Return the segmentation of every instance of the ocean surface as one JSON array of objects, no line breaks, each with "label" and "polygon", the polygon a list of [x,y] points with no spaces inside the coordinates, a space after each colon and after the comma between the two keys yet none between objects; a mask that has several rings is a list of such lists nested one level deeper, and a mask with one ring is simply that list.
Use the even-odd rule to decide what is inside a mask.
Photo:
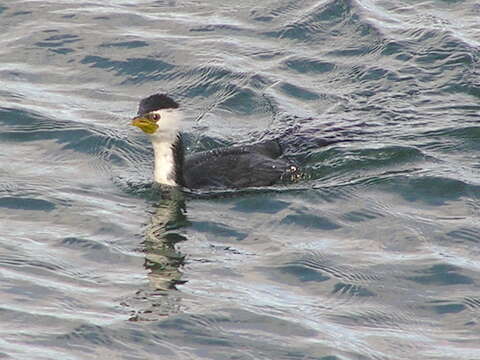
[{"label": "ocean surface", "polygon": [[[115,0],[3,0],[0,7],[0,359],[71,360],[96,359],[212,359],[253,360],[480,359],[480,3],[476,0],[322,0],[239,1]],[[287,158],[302,166],[302,179],[264,188],[199,192],[159,189],[152,184],[152,148],[144,133],[129,125],[140,99],[156,92],[168,92],[182,105],[187,153],[234,144],[251,144],[263,139],[280,139]]]}]

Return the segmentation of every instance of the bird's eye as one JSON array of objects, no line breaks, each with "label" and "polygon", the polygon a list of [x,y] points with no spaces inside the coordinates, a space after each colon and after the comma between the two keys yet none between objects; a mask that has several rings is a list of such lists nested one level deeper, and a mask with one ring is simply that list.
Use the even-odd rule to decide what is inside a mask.
[{"label": "bird's eye", "polygon": [[160,119],[160,115],[155,113],[151,115],[151,119],[155,121],[156,122]]}]

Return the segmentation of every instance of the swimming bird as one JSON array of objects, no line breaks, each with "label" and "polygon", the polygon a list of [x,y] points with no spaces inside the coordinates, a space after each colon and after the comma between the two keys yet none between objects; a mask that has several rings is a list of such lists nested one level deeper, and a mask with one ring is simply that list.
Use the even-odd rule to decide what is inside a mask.
[{"label": "swimming bird", "polygon": [[139,104],[137,116],[133,118],[131,125],[138,127],[150,137],[154,152],[154,181],[165,185],[186,187],[191,189],[206,188],[236,188],[268,186],[285,179],[297,178],[299,171],[298,167],[286,160],[281,158],[282,150],[278,141],[270,140],[251,145],[226,147],[195,153],[186,157],[180,129],[181,115],[178,103],[166,94],[154,94],[141,100]]}]

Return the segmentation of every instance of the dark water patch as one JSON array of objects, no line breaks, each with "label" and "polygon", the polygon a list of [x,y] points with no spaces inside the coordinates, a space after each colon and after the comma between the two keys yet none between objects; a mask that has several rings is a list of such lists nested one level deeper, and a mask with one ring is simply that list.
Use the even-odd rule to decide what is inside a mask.
[{"label": "dark water patch", "polygon": [[112,47],[127,48],[131,49],[132,48],[146,47],[150,45],[149,44],[148,42],[136,40],[131,40],[133,41],[113,42],[104,43],[98,46],[101,47]]},{"label": "dark water patch", "polygon": [[[169,79],[173,81],[179,82],[179,90],[185,98],[204,98],[215,97],[217,103],[230,97],[235,95],[234,91],[238,90],[242,91],[244,89],[234,83],[246,80],[245,74],[240,72],[236,73],[229,70],[222,66],[206,64],[203,66],[197,66],[186,72],[178,71]],[[251,99],[251,92],[247,91],[243,96],[244,101],[253,100],[254,105],[259,99]],[[239,105],[242,107],[248,106],[248,102]],[[238,96],[236,100],[241,100],[241,95],[239,99]]]},{"label": "dark water patch", "polygon": [[[113,345],[123,348],[120,343],[116,342],[111,333],[111,331],[100,326],[90,325],[82,325],[72,330],[69,334],[66,334],[57,336],[57,341],[64,341],[66,340],[72,345],[88,344],[93,345],[105,345],[111,348]],[[93,348],[92,350],[87,352],[93,352]]]},{"label": "dark water patch", "polygon": [[142,58],[128,58],[124,61],[120,60],[113,60],[104,57],[88,55],[83,58],[80,63],[96,68],[114,72],[116,76],[126,76],[127,78],[121,82],[123,84],[134,83],[132,84],[142,83],[147,81],[160,80],[165,79],[167,73],[174,69],[174,65],[158,59]]},{"label": "dark water patch", "polygon": [[[113,147],[137,149],[129,140],[112,137],[104,134],[99,130],[81,128],[82,125],[69,123],[65,121],[60,121],[53,119],[49,119],[37,114],[22,110],[10,109],[0,109],[0,121],[8,125],[8,129],[12,129],[0,133],[0,139],[11,142],[24,142],[54,140],[59,144],[65,144],[61,149],[68,149],[91,154],[98,154]],[[121,162],[123,160],[117,157],[113,151],[108,157],[113,161]]]},{"label": "dark water patch", "polygon": [[104,245],[89,239],[85,239],[76,237],[66,237],[61,241],[61,245],[66,247],[73,248],[86,249],[98,251],[99,250],[105,250],[106,246]]},{"label": "dark water patch", "polygon": [[128,153],[136,153],[140,150],[145,151],[145,146],[138,146],[127,138],[123,139],[116,136],[112,136],[104,133],[104,129],[100,128],[96,129],[88,129],[83,125],[48,118],[30,111],[6,108],[0,108],[0,123],[7,125],[0,134],[0,140],[11,142],[30,142],[34,141],[39,142],[47,140],[54,140],[59,144],[64,144],[62,150],[72,150],[88,154],[101,155],[118,164],[124,163],[124,158],[122,158],[114,151],[108,151],[111,149],[128,149]]},{"label": "dark water patch", "polygon": [[194,230],[202,233],[206,233],[211,234],[217,236],[228,238],[233,238],[238,241],[245,239],[249,235],[246,233],[240,232],[224,224],[210,221],[204,221],[200,222],[196,221],[192,221],[192,226]]},{"label": "dark water patch", "polygon": [[85,324],[76,327],[61,335],[45,334],[36,337],[34,344],[47,348],[55,348],[60,349],[65,348],[69,349],[68,354],[78,354],[78,358],[84,358],[86,353],[90,355],[94,358],[101,358],[105,352],[111,353],[112,351],[121,353],[124,359],[139,360],[144,359],[151,355],[160,353],[165,359],[175,359],[174,355],[178,355],[166,344],[162,341],[164,337],[154,333],[144,329],[140,326],[136,325],[134,329],[111,329],[107,326],[104,327],[95,325]]},{"label": "dark water patch", "polygon": [[73,150],[81,153],[98,155],[103,154],[108,157],[109,161],[118,164],[123,164],[126,160],[120,156],[119,153],[114,151],[108,152],[109,149],[117,149],[115,150],[123,149],[128,150],[129,154],[135,156],[136,153],[146,151],[147,153],[149,148],[144,149],[140,148],[134,143],[126,139],[115,138],[94,130],[85,130],[83,131],[79,131],[77,136],[69,138],[68,140],[63,140],[63,136],[60,138],[57,137],[57,142],[66,144],[61,148],[64,150]]},{"label": "dark water patch", "polygon": [[6,141],[19,142],[39,141],[55,139],[59,143],[68,143],[74,139],[82,138],[90,136],[91,132],[85,129],[58,129],[52,128],[48,130],[36,130],[18,131],[20,130],[3,132],[0,136],[0,138]]},{"label": "dark water patch", "polygon": [[437,264],[425,269],[413,271],[419,275],[406,277],[407,279],[415,282],[420,284],[429,285],[439,285],[443,286],[465,284],[474,284],[474,280],[466,275],[461,274],[459,268],[451,265],[443,264]]},{"label": "dark water patch", "polygon": [[253,14],[252,18],[254,21],[263,22],[270,22],[275,18],[272,16],[264,16],[260,15],[256,16]]},{"label": "dark water patch", "polygon": [[299,7],[299,3],[294,0],[288,0],[277,3],[273,3],[274,7],[271,10],[267,8],[261,7],[256,8],[250,11],[250,15],[255,16],[253,17],[260,16],[267,16],[272,19],[273,18],[280,17],[286,15],[288,16],[291,12],[297,10]]},{"label": "dark water patch", "polygon": [[445,51],[429,51],[428,53],[422,54],[416,57],[415,62],[421,64],[432,64],[441,60],[443,65],[443,60],[444,60],[451,56],[449,51],[443,50]]},{"label": "dark water patch", "polygon": [[[244,346],[250,343],[249,347],[261,344],[261,341],[257,344],[255,339],[248,335],[250,331],[254,331],[260,334],[270,334],[301,337],[309,337],[318,335],[315,330],[305,327],[300,324],[278,318],[278,317],[265,315],[241,309],[233,308],[220,308],[216,314],[208,313],[202,316],[191,314],[182,314],[170,319],[167,319],[154,325],[156,334],[169,334],[164,330],[169,330],[174,333],[185,334],[189,334],[189,342],[195,343],[198,341],[213,345]],[[221,337],[223,341],[219,344],[208,341],[209,336],[212,340]],[[246,334],[235,339],[235,334]],[[224,329],[223,334],[218,332],[218,329]],[[269,346],[266,342],[264,346]]]},{"label": "dark water patch", "polygon": [[[286,276],[286,275],[294,277],[296,281],[305,282],[321,282],[326,281],[330,279],[330,277],[323,274],[320,271],[306,267],[305,265],[293,264],[281,266],[275,269],[281,273],[280,277],[282,278]],[[276,280],[279,281],[279,279]]]},{"label": "dark water patch", "polygon": [[475,59],[478,57],[470,52],[464,52],[466,51],[463,52],[458,52],[450,53],[447,59],[448,60],[443,63],[443,66],[449,69],[452,68],[452,69],[458,67],[458,66],[462,66],[467,69],[471,68],[475,64],[477,60]]},{"label": "dark water patch", "polygon": [[323,186],[325,187],[312,188],[310,184],[306,187],[300,187],[300,189],[304,191],[300,191],[295,195],[297,196],[307,203],[313,203],[320,204],[324,203],[329,204],[333,204],[338,201],[343,200],[352,201],[353,198],[355,198],[355,193],[356,189],[344,187],[337,187]]},{"label": "dark water patch", "polygon": [[207,25],[197,26],[189,29],[190,32],[223,32],[231,34],[232,33],[236,33],[246,30],[237,26],[226,24],[211,24]]},{"label": "dark water patch", "polygon": [[49,50],[57,54],[64,55],[74,52],[74,50],[70,48],[59,48],[55,49],[51,49]]},{"label": "dark water patch", "polygon": [[391,329],[400,329],[402,324],[407,324],[411,322],[403,313],[388,313],[379,309],[371,309],[373,310],[359,311],[353,313],[330,315],[328,317],[341,324],[352,326],[361,326],[367,328],[376,328],[380,329],[384,328]]},{"label": "dark water patch", "polygon": [[32,11],[18,11],[16,12],[11,14],[11,16],[17,16],[28,15],[32,14]]},{"label": "dark water patch", "polygon": [[369,36],[378,32],[371,24],[361,21],[352,1],[344,0],[334,0],[321,4],[310,9],[308,13],[303,13],[299,20],[292,22],[288,22],[282,29],[265,33],[265,35],[272,36],[278,38],[283,38],[300,41],[308,41],[326,39],[330,35],[338,36],[340,32],[347,31],[351,31],[359,36]]},{"label": "dark water patch", "polygon": [[383,182],[382,188],[387,189],[392,192],[401,196],[406,200],[412,202],[420,201],[435,206],[441,206],[453,200],[457,200],[464,196],[468,197],[480,191],[480,186],[470,185],[462,181],[454,179],[442,177],[429,176],[417,177],[410,177],[398,176]]},{"label": "dark water patch", "polygon": [[286,216],[282,219],[280,223],[286,225],[292,225],[298,227],[302,227],[311,228],[329,231],[339,229],[341,225],[339,225],[327,218],[322,216],[310,214],[291,214]]},{"label": "dark water patch", "polygon": [[14,210],[42,211],[46,211],[48,212],[54,210],[57,206],[53,203],[45,200],[39,199],[30,198],[14,197],[0,197],[0,207],[9,209]]},{"label": "dark water patch", "polygon": [[256,213],[275,214],[289,207],[289,203],[288,202],[267,197],[262,197],[258,196],[256,197],[251,197],[247,199],[241,200],[236,202],[232,210],[241,212],[246,213]]},{"label": "dark water patch", "polygon": [[[280,50],[273,51],[271,50],[259,49],[261,50],[255,50],[248,54],[252,59],[263,61],[268,61],[282,58],[286,56],[286,51]],[[254,74],[251,78],[262,76],[264,80],[266,77],[262,75],[258,74]],[[270,79],[268,81],[269,85],[275,82]],[[267,83],[266,81],[265,84]]]},{"label": "dark water patch", "polygon": [[366,287],[354,284],[349,284],[341,282],[340,283],[336,283],[333,290],[332,291],[333,294],[342,295],[346,294],[350,296],[369,297],[377,296],[375,293],[366,288]]},{"label": "dark water patch", "polygon": [[358,283],[377,282],[382,280],[382,276],[373,272],[369,271],[359,270],[346,264],[342,265],[337,265],[333,263],[327,259],[323,259],[317,255],[313,254],[308,254],[310,255],[299,261],[305,264],[312,268],[321,270],[327,273],[336,278],[353,283]]},{"label": "dark water patch", "polygon": [[306,89],[287,82],[283,82],[285,83],[280,84],[280,88],[286,95],[297,98],[301,100],[308,101],[312,101],[317,100],[321,97],[316,93]]},{"label": "dark water patch", "polygon": [[456,243],[475,244],[479,244],[480,242],[480,229],[474,228],[460,228],[460,229],[448,232],[446,235],[454,242]]},{"label": "dark water patch", "polygon": [[363,81],[368,82],[387,79],[394,80],[398,76],[387,69],[380,68],[377,66],[370,66],[356,72],[356,79],[359,81]]},{"label": "dark water patch", "polygon": [[236,85],[231,84],[225,89],[227,93],[223,98],[218,104],[219,107],[233,112],[239,115],[248,115],[259,112],[259,110],[265,108],[265,102],[263,98],[259,97],[257,93],[250,89],[241,87]]},{"label": "dark water patch", "polygon": [[368,54],[376,52],[378,50],[378,46],[370,43],[362,44],[357,42],[357,43],[351,45],[345,44],[343,48],[331,50],[326,53],[325,56],[333,58],[351,58],[362,57]]},{"label": "dark water patch", "polygon": [[462,93],[469,95],[477,99],[473,99],[477,102],[479,98],[480,100],[480,86],[479,84],[459,83],[450,83],[442,87],[442,91],[444,91],[447,93],[457,94]]},{"label": "dark water patch", "polygon": [[[423,150],[433,151],[438,153],[453,154],[462,154],[469,153],[480,150],[480,128],[472,126],[473,127],[459,128],[451,128],[426,132],[414,137],[422,140],[422,143],[419,143],[419,147]],[[463,111],[465,114],[466,110]]]},{"label": "dark water patch", "polygon": [[451,127],[438,130],[428,131],[423,133],[424,136],[430,138],[438,138],[436,137],[442,138],[446,137],[447,138],[454,138],[459,139],[463,141],[480,142],[480,126],[469,126],[467,127]]},{"label": "dark water patch", "polygon": [[271,85],[272,81],[265,76],[264,76],[260,74],[256,74],[248,78],[248,82],[247,85],[253,89],[263,92],[266,87]]},{"label": "dark water patch", "polygon": [[43,41],[33,44],[39,47],[46,47],[50,48],[55,47],[64,47],[66,43],[67,44],[77,42],[81,40],[78,35],[70,34],[60,34],[62,35],[57,35],[51,36]]},{"label": "dark water patch", "polygon": [[241,329],[254,331],[258,330],[267,334],[270,333],[274,333],[278,335],[305,337],[310,337],[318,335],[317,331],[298,323],[294,323],[277,317],[260,314],[245,310],[239,310],[235,308],[225,308],[220,310],[228,315],[228,317],[220,318],[220,321],[216,321],[218,325],[229,326],[233,321],[236,325],[236,329]]},{"label": "dark water patch", "polygon": [[462,304],[458,303],[451,303],[450,301],[442,300],[433,300],[435,301],[430,301],[426,307],[433,310],[436,313],[440,315],[450,314],[454,314],[459,313],[465,310],[466,306]]},{"label": "dark water patch", "polygon": [[414,64],[414,67],[409,66],[402,69],[402,70],[416,75],[416,79],[422,86],[448,93],[464,93],[478,97],[477,85],[469,79],[475,78],[473,75],[478,56],[478,51],[456,37],[452,32],[435,29],[417,29],[412,31],[407,31],[412,38],[407,44],[402,43],[408,47],[405,50],[408,55],[409,64]]},{"label": "dark water patch", "polygon": [[8,9],[8,7],[2,6],[0,6],[0,14],[1,16],[3,12]]},{"label": "dark water patch", "polygon": [[415,43],[413,41],[403,40],[389,40],[384,41],[380,54],[384,56],[393,56],[394,59],[401,62],[406,62],[410,60],[415,55],[410,50],[411,46]]},{"label": "dark water patch", "polygon": [[10,108],[0,107],[0,123],[5,124],[11,126],[33,126],[31,127],[37,126],[41,124],[49,123],[49,119],[37,113],[30,111],[19,109],[14,108]]},{"label": "dark water patch", "polygon": [[360,210],[351,211],[347,213],[346,213],[342,216],[344,220],[352,222],[364,222],[379,218],[386,216],[385,215],[375,211],[367,209],[362,209]]},{"label": "dark water patch", "polygon": [[311,190],[311,186],[305,187],[288,187],[281,184],[279,185],[274,185],[266,187],[258,187],[235,189],[212,189],[198,190],[184,189],[184,193],[190,200],[197,199],[210,200],[227,199],[251,196],[263,196],[267,194],[299,193],[300,194],[305,192]]},{"label": "dark water patch", "polygon": [[303,74],[307,73],[319,74],[331,72],[335,69],[335,63],[329,62],[313,59],[305,58],[293,57],[284,61],[284,64],[290,69]]}]

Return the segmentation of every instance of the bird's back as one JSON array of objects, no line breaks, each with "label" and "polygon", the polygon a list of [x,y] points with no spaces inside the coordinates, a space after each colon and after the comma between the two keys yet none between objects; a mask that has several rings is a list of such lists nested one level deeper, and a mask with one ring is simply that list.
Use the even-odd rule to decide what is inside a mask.
[{"label": "bird's back", "polygon": [[280,158],[282,151],[280,146],[277,141],[272,140],[252,145],[221,148],[193,154],[185,159],[184,168],[184,175],[185,185],[190,188],[206,188],[210,187],[241,188],[246,187],[269,186],[280,180],[286,175],[291,176],[297,169],[292,163]]}]

